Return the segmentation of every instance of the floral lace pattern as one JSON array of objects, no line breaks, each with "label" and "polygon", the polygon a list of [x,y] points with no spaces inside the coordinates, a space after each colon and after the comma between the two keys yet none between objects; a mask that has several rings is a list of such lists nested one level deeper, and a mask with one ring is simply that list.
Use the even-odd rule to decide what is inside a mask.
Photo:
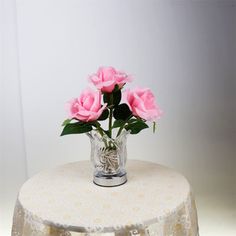
[{"label": "floral lace pattern", "polygon": [[[125,224],[118,226],[116,225],[105,227],[101,224],[86,226],[79,224],[68,224],[68,221],[53,221],[48,219],[41,214],[29,205],[27,205],[26,200],[32,199],[33,193],[21,190],[18,197],[15,207],[12,230],[12,236],[198,236],[198,230],[197,213],[194,198],[190,186],[186,198],[172,209],[162,206],[164,209],[160,215],[157,211],[156,217],[144,219],[144,218],[136,223]],[[31,184],[35,184],[37,182],[39,189],[40,187],[39,175]],[[141,192],[138,196],[136,192],[136,197],[139,198],[143,196]],[[133,210],[137,212],[136,217],[139,216],[137,209]],[[42,204],[38,208],[42,211]],[[132,164],[138,164],[134,161],[132,161]],[[155,211],[155,205],[151,206]],[[28,184],[27,188],[33,187]],[[111,214],[108,218],[114,217]],[[159,171],[165,174],[161,169]],[[175,178],[179,178],[176,174]],[[135,217],[132,213],[131,217]],[[145,163],[146,162],[138,163],[139,164]],[[130,180],[132,182],[132,175]],[[181,185],[185,187],[188,185]],[[41,197],[43,201],[43,196],[41,196]],[[164,201],[162,204],[166,204]],[[124,205],[119,207],[125,207]],[[47,185],[46,181],[44,184]],[[135,201],[134,197],[133,201]]]}]

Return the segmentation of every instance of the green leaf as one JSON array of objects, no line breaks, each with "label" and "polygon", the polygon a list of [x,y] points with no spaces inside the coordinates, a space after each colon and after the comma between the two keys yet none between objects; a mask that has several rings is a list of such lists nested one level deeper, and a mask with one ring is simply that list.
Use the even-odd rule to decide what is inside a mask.
[{"label": "green leaf", "polygon": [[126,123],[125,122],[124,120],[115,120],[113,125],[112,128],[117,128],[122,126]]},{"label": "green leaf", "polygon": [[136,122],[138,120],[136,118],[132,118],[127,121],[129,124],[132,123]]},{"label": "green leaf", "polygon": [[71,134],[77,134],[86,133],[92,130],[92,124],[79,122],[75,122],[77,123],[73,123],[65,125],[65,126],[61,134],[61,136]]},{"label": "green leaf", "polygon": [[130,110],[128,105],[124,103],[122,104],[118,105],[120,106],[115,107],[113,114],[114,118],[117,120],[127,120],[132,114],[132,112]]},{"label": "green leaf", "polygon": [[153,125],[153,133],[155,133],[156,129],[156,122],[154,120]]},{"label": "green leaf", "polygon": [[112,92],[116,92],[116,91],[120,90],[120,88],[118,84],[116,84]]},{"label": "green leaf", "polygon": [[64,122],[62,124],[62,126],[65,126],[70,123],[72,119],[68,119],[64,120]]},{"label": "green leaf", "polygon": [[119,104],[121,100],[121,95],[122,97],[121,92],[121,90],[116,90],[118,91],[113,92],[113,103],[115,106],[119,105]]},{"label": "green leaf", "polygon": [[145,122],[141,120],[136,120],[138,121],[128,124],[125,128],[126,130],[130,130],[131,132],[131,134],[136,134],[140,132],[142,130],[149,127]]},{"label": "green leaf", "polygon": [[103,95],[103,99],[104,103],[106,103],[109,105],[107,106],[115,105],[115,106],[119,105],[119,104],[121,100],[121,91],[120,89],[116,90],[114,89],[112,93],[104,93]]},{"label": "green leaf", "polygon": [[111,106],[110,101],[110,97],[111,93],[104,93],[103,95],[103,99],[104,103],[107,103],[109,107],[110,104]]},{"label": "green leaf", "polygon": [[107,110],[106,108],[98,119],[99,120],[106,120],[108,118],[109,114],[108,108]]}]

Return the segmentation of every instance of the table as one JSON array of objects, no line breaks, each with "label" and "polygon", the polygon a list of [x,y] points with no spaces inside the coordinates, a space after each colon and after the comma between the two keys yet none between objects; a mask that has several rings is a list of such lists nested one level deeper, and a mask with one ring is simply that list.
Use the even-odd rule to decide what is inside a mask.
[{"label": "table", "polygon": [[63,165],[50,170],[43,171],[28,180],[22,187],[19,193],[15,208],[12,231],[12,236],[78,236],[82,235],[91,236],[126,236],[130,235],[141,236],[198,236],[198,228],[196,208],[191,188],[187,180],[180,174],[169,168],[154,163],[134,160],[127,161],[128,183],[118,187],[100,187],[92,183],[92,164],[88,161],[82,161]]}]

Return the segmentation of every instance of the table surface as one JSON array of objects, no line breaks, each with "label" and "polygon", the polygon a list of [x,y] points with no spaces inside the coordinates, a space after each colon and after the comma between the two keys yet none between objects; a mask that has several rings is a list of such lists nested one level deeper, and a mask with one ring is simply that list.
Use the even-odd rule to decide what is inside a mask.
[{"label": "table surface", "polygon": [[127,164],[128,182],[122,186],[116,187],[102,187],[95,185],[92,181],[93,170],[90,161],[84,161],[71,163],[41,172],[30,179],[22,186],[18,198],[21,205],[31,214],[45,221],[55,225],[62,225],[68,227],[98,227],[102,228],[117,227],[142,224],[163,217],[177,210],[186,200],[190,192],[190,186],[186,179],[180,174],[169,168],[154,163],[134,160],[129,160]]}]

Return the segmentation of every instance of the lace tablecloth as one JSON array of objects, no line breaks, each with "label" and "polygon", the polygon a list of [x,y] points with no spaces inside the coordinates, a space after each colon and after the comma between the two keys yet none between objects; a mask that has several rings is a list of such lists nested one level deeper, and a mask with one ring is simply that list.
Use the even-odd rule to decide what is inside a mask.
[{"label": "lace tablecloth", "polygon": [[58,167],[54,169],[41,172],[30,179],[23,185],[19,193],[15,208],[12,231],[12,236],[77,236],[81,235],[92,236],[126,236],[130,235],[141,236],[198,236],[198,231],[197,214],[194,200],[189,183],[182,175],[166,167],[148,162],[129,160],[127,164],[128,182],[122,186],[110,188],[96,186],[92,181],[92,168],[90,162],[86,161],[71,163]]}]

